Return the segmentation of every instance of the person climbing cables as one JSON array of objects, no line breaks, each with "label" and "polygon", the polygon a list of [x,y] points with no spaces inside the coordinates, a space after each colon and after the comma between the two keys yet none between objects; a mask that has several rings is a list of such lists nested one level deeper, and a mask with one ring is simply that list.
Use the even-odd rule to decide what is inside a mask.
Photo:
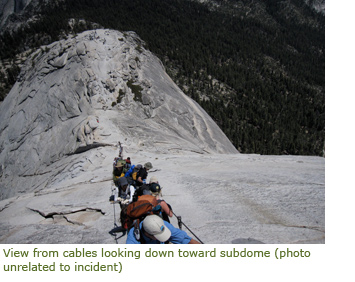
[{"label": "person climbing cables", "polygon": [[131,161],[130,157],[127,157],[126,161],[125,159],[126,163],[126,167],[129,169],[130,169],[132,164],[131,165]]},{"label": "person climbing cables", "polygon": [[136,187],[136,188],[142,186],[146,181],[148,175],[148,171],[153,167],[151,163],[150,162],[146,162],[143,167],[141,164],[133,165],[131,165],[130,169],[126,172],[124,176],[127,178],[128,182]]},{"label": "person climbing cables", "polygon": [[[151,190],[151,195],[155,196],[159,205],[161,206],[161,215],[163,219],[164,220],[170,223],[170,221],[169,217],[173,217],[173,212],[171,206],[163,200],[162,195],[162,187],[157,183],[154,182],[149,185],[150,192]],[[152,181],[152,177],[150,181]],[[156,182],[158,182],[157,179]]]},{"label": "person climbing cables", "polygon": [[127,163],[126,160],[118,159],[120,158],[115,158],[114,162],[113,173],[113,181],[116,187],[118,187],[118,179],[125,176],[125,175],[130,168],[130,164]]},{"label": "person climbing cables", "polygon": [[188,236],[186,232],[175,227],[171,224],[165,221],[157,215],[148,215],[139,225],[139,229],[131,228],[128,233],[126,243],[129,244],[162,244],[166,243],[179,244],[201,244],[189,236]]},{"label": "person climbing cables", "polygon": [[136,186],[142,186],[145,182],[147,178],[148,174],[148,171],[153,167],[151,163],[149,162],[148,162],[144,164],[144,167],[143,167],[139,170],[137,174],[137,178],[135,182]]},{"label": "person climbing cables", "polygon": [[117,188],[119,184],[118,182],[119,178],[123,177],[124,175],[124,170],[123,172],[124,164],[123,166],[122,162],[118,162],[114,165],[113,174],[113,181],[116,187],[117,185]]},{"label": "person climbing cables", "polygon": [[117,197],[115,200],[115,201],[120,203],[121,208],[122,210],[123,205],[127,205],[132,202],[134,193],[135,193],[135,187],[132,185],[130,185],[125,177],[120,177],[118,180],[118,188]]}]

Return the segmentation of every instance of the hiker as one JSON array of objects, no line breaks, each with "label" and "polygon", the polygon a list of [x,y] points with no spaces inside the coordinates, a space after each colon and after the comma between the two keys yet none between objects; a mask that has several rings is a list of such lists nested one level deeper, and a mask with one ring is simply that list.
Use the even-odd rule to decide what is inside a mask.
[{"label": "hiker", "polygon": [[201,244],[189,236],[188,236],[186,232],[179,229],[167,222],[162,220],[159,216],[155,215],[148,215],[139,225],[139,237],[135,228],[131,228],[128,233],[126,243],[129,244],[161,244],[165,243],[182,244]]},{"label": "hiker", "polygon": [[143,168],[142,168],[138,171],[136,181],[135,179],[135,184],[136,186],[140,186],[144,184],[146,180],[148,175],[148,171],[153,167],[151,163],[150,162],[146,162],[148,163],[145,163]]},{"label": "hiker", "polygon": [[127,169],[125,165],[125,161],[118,159],[116,160],[115,160],[113,172],[113,181],[116,187],[118,187],[119,186],[118,181],[121,177],[125,176],[125,171],[126,173]]},{"label": "hiker", "polygon": [[173,212],[171,206],[162,199],[162,195],[161,191],[162,187],[157,183],[155,183],[153,182],[149,187],[152,195],[156,197],[158,203],[161,207],[161,215],[163,219],[164,220],[170,223],[170,221],[169,217],[171,217],[173,216]]},{"label": "hiker", "polygon": [[124,176],[123,171],[123,164],[119,162],[114,165],[113,174],[113,181],[116,187],[118,187],[119,183],[118,185],[118,179],[123,176]]},{"label": "hiker", "polygon": [[129,204],[124,206],[121,210],[120,218],[121,222],[121,226],[126,229],[129,229],[133,227],[137,228],[140,221],[144,219],[147,215],[152,214],[161,215],[161,206],[159,205],[155,196],[152,196],[150,190],[148,189],[149,194],[139,196],[137,200],[134,199],[136,195],[140,188],[144,186],[145,184],[136,190],[135,194],[133,197],[133,202]]},{"label": "hiker", "polygon": [[124,161],[126,161],[126,165],[127,169],[130,169],[132,164],[131,165],[131,161],[130,157],[126,157],[128,158]]},{"label": "hiker", "polygon": [[125,176],[130,184],[134,185],[134,186],[138,187],[142,185],[146,182],[146,180],[148,173],[149,169],[153,168],[152,167],[152,163],[148,162],[144,165],[144,168],[141,164],[133,165],[131,167],[125,174]]},{"label": "hiker", "polygon": [[133,196],[135,192],[135,187],[129,184],[126,178],[123,176],[118,179],[118,196],[116,200],[117,201],[120,203],[121,208],[125,205],[127,205],[133,201]]}]

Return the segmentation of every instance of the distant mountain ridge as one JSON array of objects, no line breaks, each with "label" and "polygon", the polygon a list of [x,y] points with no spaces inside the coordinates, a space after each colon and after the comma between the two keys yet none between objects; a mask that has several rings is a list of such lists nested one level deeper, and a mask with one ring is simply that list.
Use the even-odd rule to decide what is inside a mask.
[{"label": "distant mountain ridge", "polygon": [[[10,16],[14,14],[18,15],[25,12],[26,10],[30,10],[33,8],[28,7],[29,3],[32,7],[38,7],[40,0],[0,0],[0,29],[6,26],[6,22]],[[325,14],[325,0],[303,0],[305,3],[317,11]],[[195,1],[205,4],[218,5],[225,5],[228,1],[212,0],[190,0]],[[230,1],[232,3],[236,3],[233,5],[237,6],[241,4],[246,1]],[[54,1],[59,3],[60,1]],[[256,0],[252,2],[257,2]],[[36,12],[35,10],[31,12]]]},{"label": "distant mountain ridge", "polygon": [[[241,10],[245,9],[250,12],[251,11],[250,7],[261,4],[262,5],[264,1],[241,1],[235,0],[237,1],[229,0],[231,1],[217,0],[192,0],[190,1],[195,1],[203,4],[208,5],[213,8],[227,7],[230,9]],[[316,11],[321,13],[324,14],[325,12],[325,0],[299,0],[301,1]],[[286,4],[288,3],[291,4],[293,0],[287,0],[289,1],[282,1]]]}]

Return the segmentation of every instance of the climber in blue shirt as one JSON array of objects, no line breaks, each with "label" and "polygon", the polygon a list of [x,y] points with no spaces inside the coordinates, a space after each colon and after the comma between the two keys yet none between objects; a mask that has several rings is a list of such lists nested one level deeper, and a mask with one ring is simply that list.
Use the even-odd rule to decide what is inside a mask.
[{"label": "climber in blue shirt", "polygon": [[127,237],[126,244],[163,244],[168,242],[174,244],[200,244],[200,243],[188,236],[186,232],[179,229],[167,222],[162,220],[163,219],[156,215],[149,215],[140,223],[139,228],[139,233],[134,227],[129,230]]}]

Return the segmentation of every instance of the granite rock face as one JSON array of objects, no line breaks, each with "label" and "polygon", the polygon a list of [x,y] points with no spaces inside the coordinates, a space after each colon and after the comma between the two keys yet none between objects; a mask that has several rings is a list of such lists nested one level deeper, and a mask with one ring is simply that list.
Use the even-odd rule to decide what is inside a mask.
[{"label": "granite rock face", "polygon": [[[257,243],[274,244],[325,244],[325,181],[324,158],[299,156],[268,156],[237,154],[158,154],[147,151],[132,151],[124,148],[124,156],[130,156],[134,164],[152,161],[153,168],[149,173],[148,178],[155,176],[161,185],[165,201],[171,205],[176,215],[181,216],[183,222],[196,236],[206,244],[253,244]],[[122,233],[110,233],[119,223],[120,206],[109,203],[109,198],[113,185],[110,176],[112,165],[112,156],[115,152],[114,148],[106,146],[85,152],[87,159],[81,163],[73,161],[72,174],[81,173],[81,182],[76,184],[69,183],[79,182],[66,173],[67,178],[50,189],[22,194],[0,201],[0,244],[18,243],[79,244],[125,244],[126,236]],[[178,227],[177,217],[173,216],[170,220],[173,225]],[[182,229],[195,238],[184,225]]]},{"label": "granite rock face", "polygon": [[[58,174],[66,173],[72,169],[67,160],[72,159],[73,155],[102,146],[115,146],[120,141],[132,148],[165,152],[188,151],[202,153],[238,153],[234,147],[214,122],[199,105],[182,93],[165,72],[161,63],[154,55],[143,48],[143,42],[133,33],[122,33],[111,30],[96,30],[82,33],[75,37],[60,41],[41,48],[28,59],[17,82],[1,106],[0,113],[0,162],[3,167],[3,174],[1,178],[1,198],[6,198],[20,192],[39,190],[51,187]],[[80,159],[79,154],[75,159]]]}]

